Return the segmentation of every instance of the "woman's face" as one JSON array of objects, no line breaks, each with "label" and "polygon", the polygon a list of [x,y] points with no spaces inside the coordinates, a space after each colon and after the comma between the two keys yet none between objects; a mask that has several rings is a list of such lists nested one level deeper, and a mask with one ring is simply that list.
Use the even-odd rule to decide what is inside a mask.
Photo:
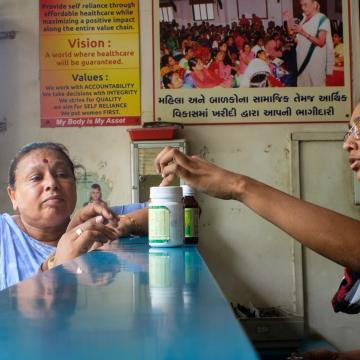
[{"label": "woman's face", "polygon": [[187,56],[188,59],[192,58],[193,56],[194,58],[194,53],[193,49],[189,49],[186,56]]},{"label": "woman's face", "polygon": [[16,180],[14,189],[8,187],[8,193],[12,202],[14,210],[18,210],[23,223],[28,224],[34,227],[46,229],[66,225],[69,218],[75,207],[76,201],[76,182],[69,163],[63,155],[57,151],[49,149],[38,149],[32,151],[23,157],[19,162],[16,169],[15,176]]},{"label": "woman's face", "polygon": [[183,85],[183,81],[179,75],[179,74],[175,72],[172,77],[171,81],[170,88],[174,89],[181,88]]},{"label": "woman's face", "polygon": [[316,5],[314,1],[312,0],[300,0],[300,4],[303,12],[306,16],[312,15],[315,11],[316,13]]},{"label": "woman's face", "polygon": [[225,52],[227,51],[227,45],[228,44],[224,43],[220,46],[219,50]]},{"label": "woman's face", "polygon": [[227,42],[228,46],[232,46],[234,42],[234,41],[233,37],[229,37]]},{"label": "woman's face", "polygon": [[196,64],[195,69],[196,70],[202,70],[204,66],[203,65],[202,61],[199,59]]},{"label": "woman's face", "polygon": [[220,62],[223,61],[224,57],[224,53],[220,51],[216,54],[215,60],[216,62]]},{"label": "woman's face", "polygon": [[250,53],[251,49],[250,45],[246,44],[244,47],[244,52],[246,53]]},{"label": "woman's face", "polygon": [[353,133],[346,137],[343,146],[344,150],[347,151],[349,156],[348,159],[351,170],[355,172],[359,181],[360,181],[360,104],[354,110],[353,115],[352,113],[352,118],[349,124],[349,129],[353,129]]},{"label": "woman's face", "polygon": [[263,51],[258,55],[258,59],[259,58],[262,60],[266,61],[267,59],[267,55],[265,51]]},{"label": "woman's face", "polygon": [[333,41],[334,45],[337,45],[341,43],[341,38],[338,34],[334,33],[333,36]]},{"label": "woman's face", "polygon": [[168,65],[170,66],[174,66],[175,64],[176,63],[174,58],[170,56],[168,59]]}]

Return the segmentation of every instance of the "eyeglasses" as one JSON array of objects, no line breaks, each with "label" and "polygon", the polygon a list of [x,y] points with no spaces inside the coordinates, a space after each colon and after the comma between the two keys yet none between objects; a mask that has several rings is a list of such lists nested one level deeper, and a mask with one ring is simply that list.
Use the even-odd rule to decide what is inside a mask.
[{"label": "eyeglasses", "polygon": [[351,135],[354,139],[359,140],[360,138],[360,131],[358,130],[360,126],[360,117],[358,117],[354,119],[354,124],[346,133],[344,137],[344,142],[346,142]]}]

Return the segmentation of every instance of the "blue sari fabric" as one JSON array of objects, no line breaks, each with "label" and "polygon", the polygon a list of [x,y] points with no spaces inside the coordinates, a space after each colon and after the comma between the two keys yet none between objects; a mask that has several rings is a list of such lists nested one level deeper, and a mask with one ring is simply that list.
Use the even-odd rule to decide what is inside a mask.
[{"label": "blue sari fabric", "polygon": [[[41,263],[52,253],[56,250],[56,248],[36,240],[28,235],[20,229],[12,217],[8,213],[0,214],[0,291],[38,273]],[[122,215],[140,209],[145,208],[147,204],[131,204],[111,207],[116,214]]]},{"label": "blue sari fabric", "polygon": [[0,291],[16,283],[32,276],[38,272],[41,264],[51,253],[55,251],[55,247],[44,244],[31,237],[21,230],[10,215],[6,214],[0,214]]}]

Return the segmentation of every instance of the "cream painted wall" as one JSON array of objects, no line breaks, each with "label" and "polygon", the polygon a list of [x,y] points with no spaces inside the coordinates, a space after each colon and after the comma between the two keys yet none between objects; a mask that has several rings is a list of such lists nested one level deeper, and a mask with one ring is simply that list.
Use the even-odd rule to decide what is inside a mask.
[{"label": "cream painted wall", "polygon": [[[346,153],[341,149],[342,141],[302,141],[299,146],[301,189],[301,198],[358,219],[360,218],[360,207],[354,205],[353,194],[349,191],[353,186],[353,175],[348,166]],[[305,300],[309,332],[321,333],[323,337],[336,346],[342,348],[360,348],[360,340],[358,335],[360,331],[360,322],[358,316],[339,313],[335,313],[330,305],[330,300],[339,286],[343,273],[342,267],[306,248],[303,253],[304,265],[304,278]],[[334,168],[340,170],[335,172]]]},{"label": "cream painted wall", "polygon": [[[40,129],[39,113],[38,52],[38,0],[0,0],[0,30],[18,30],[16,40],[0,40],[0,118],[7,117],[9,130],[0,134],[0,211],[12,211],[5,192],[9,162],[21,145],[37,140],[46,140],[62,142],[69,148],[74,159],[88,169],[111,180],[112,192],[110,196],[112,203],[129,202],[131,197],[130,184],[130,147],[126,128]],[[229,300],[246,304],[250,300],[256,305],[284,306],[290,308],[292,303],[291,251],[289,237],[253,214],[239,203],[219,201],[202,195],[200,199],[203,210],[200,248],[209,266]],[[289,125],[266,126],[206,126],[186,127],[183,134],[188,139],[190,152],[203,154],[206,158],[234,171],[245,173],[287,192],[290,192],[290,133],[300,131],[343,131],[346,126],[342,124],[306,125]],[[144,121],[152,121],[152,54],[151,23],[151,1],[141,0],[141,26],[142,116]],[[356,86],[356,100],[360,99],[359,87]],[[319,291],[326,288],[327,284],[321,284]]]}]

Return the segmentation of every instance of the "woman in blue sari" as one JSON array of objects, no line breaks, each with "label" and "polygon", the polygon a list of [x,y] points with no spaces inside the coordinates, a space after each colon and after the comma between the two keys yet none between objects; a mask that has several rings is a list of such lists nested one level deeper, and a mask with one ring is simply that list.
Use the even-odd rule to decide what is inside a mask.
[{"label": "woman in blue sari", "polygon": [[[20,150],[12,162],[9,170],[8,193],[16,215],[0,214],[0,290],[32,276],[40,271],[44,271],[54,266],[59,265],[84,253],[100,247],[105,243],[123,235],[147,233],[147,209],[141,204],[129,207],[131,214],[119,217],[104,204],[95,202],[91,203],[74,214],[71,218],[76,202],[76,184],[74,166],[65,147],[60,144],[45,142],[28,144]],[[128,213],[128,208],[124,206],[115,210],[123,214]]]}]

